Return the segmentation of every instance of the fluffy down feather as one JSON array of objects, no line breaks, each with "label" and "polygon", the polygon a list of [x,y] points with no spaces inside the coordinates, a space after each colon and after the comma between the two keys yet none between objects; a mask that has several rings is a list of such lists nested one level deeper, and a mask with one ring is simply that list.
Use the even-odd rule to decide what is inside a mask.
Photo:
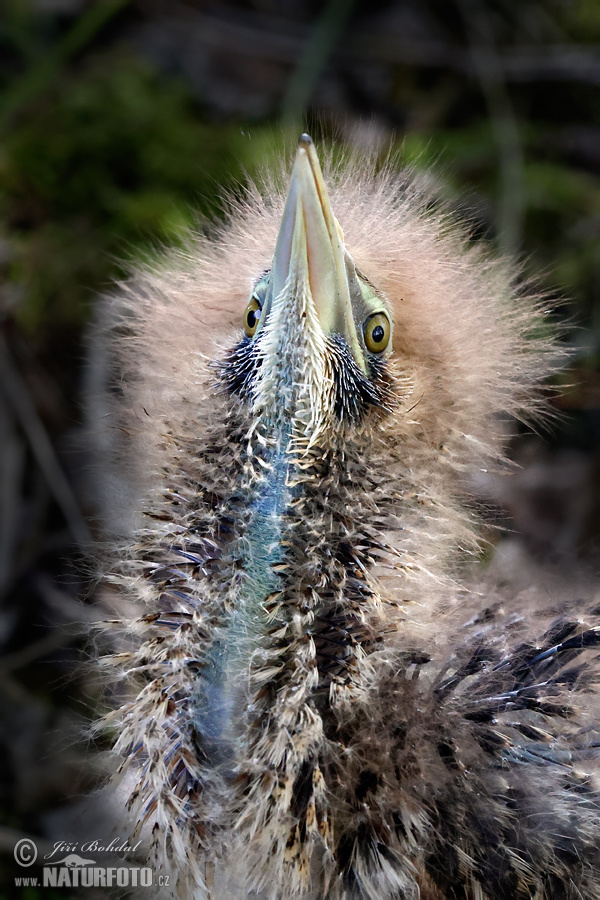
[{"label": "fluffy down feather", "polygon": [[239,341],[242,314],[257,278],[270,266],[285,197],[277,177],[232,207],[228,221],[210,237],[193,236],[186,251],[169,253],[128,282],[107,308],[103,339],[108,337],[112,362],[104,403],[123,480],[108,515],[121,535],[109,576],[138,614],[118,625],[119,649],[106,662],[109,681],[123,680],[128,696],[109,719],[119,729],[115,749],[132,785],[128,813],[150,834],[157,865],[171,872],[180,897],[249,897],[282,900],[300,895],[333,900],[464,897],[473,900],[596,898],[600,895],[597,693],[600,622],[592,603],[503,596],[468,575],[478,541],[477,523],[464,492],[465,477],[499,460],[505,415],[532,415],[554,350],[544,339],[544,305],[515,290],[514,272],[473,245],[445,212],[437,212],[411,179],[359,160],[326,174],[332,206],[356,265],[387,299],[395,328],[388,402],[356,423],[341,423],[292,459],[295,494],[281,514],[280,556],[267,564],[277,586],[265,599],[239,669],[234,736],[224,743],[206,731],[207,681],[219,650],[239,638],[234,628],[252,519],[248,499],[271,465],[259,410],[224,388],[217,362]]}]

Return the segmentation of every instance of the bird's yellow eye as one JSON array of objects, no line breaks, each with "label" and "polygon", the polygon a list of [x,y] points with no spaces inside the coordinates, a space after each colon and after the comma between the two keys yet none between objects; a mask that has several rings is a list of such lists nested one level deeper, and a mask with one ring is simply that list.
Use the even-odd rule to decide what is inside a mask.
[{"label": "bird's yellow eye", "polygon": [[383,313],[377,313],[368,317],[364,324],[364,337],[366,346],[369,351],[373,353],[379,353],[386,349],[389,343],[391,334],[391,326],[388,317]]},{"label": "bird's yellow eye", "polygon": [[261,315],[262,309],[257,299],[253,295],[245,311],[243,320],[245,332],[248,337],[253,337],[257,329]]}]

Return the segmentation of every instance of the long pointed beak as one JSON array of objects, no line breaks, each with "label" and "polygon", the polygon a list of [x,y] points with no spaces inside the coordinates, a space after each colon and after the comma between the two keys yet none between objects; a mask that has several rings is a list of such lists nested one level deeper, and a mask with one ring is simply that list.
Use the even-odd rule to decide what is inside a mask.
[{"label": "long pointed beak", "polygon": [[354,322],[345,254],[341,231],[332,211],[315,148],[311,138],[303,133],[300,140],[279,233],[271,271],[271,282],[274,299],[289,289],[292,280],[301,274],[307,281],[320,326],[325,335],[340,334],[346,339],[358,364],[365,370],[364,360]]}]

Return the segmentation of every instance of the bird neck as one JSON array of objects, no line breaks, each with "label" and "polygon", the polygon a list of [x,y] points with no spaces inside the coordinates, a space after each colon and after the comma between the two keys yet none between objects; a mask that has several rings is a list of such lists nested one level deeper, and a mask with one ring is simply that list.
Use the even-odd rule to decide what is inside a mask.
[{"label": "bird neck", "polygon": [[[358,427],[343,424],[318,444],[312,444],[296,419],[257,417],[249,402],[222,393],[222,403],[208,396],[206,412],[214,424],[196,445],[196,463],[185,472],[186,487],[175,484],[177,499],[189,491],[191,505],[169,513],[177,545],[193,566],[201,543],[208,558],[189,576],[180,574],[181,554],[168,572],[169,592],[176,606],[184,593],[201,624],[202,638],[198,645],[191,714],[204,753],[211,761],[234,762],[239,742],[261,734],[278,704],[301,698],[308,716],[318,713],[319,728],[326,727],[331,690],[342,691],[355,681],[389,623],[390,604],[398,629],[398,606],[418,599],[429,558],[439,565],[446,529],[442,503],[406,461],[407,447],[391,450],[386,421],[377,417]],[[394,552],[388,543],[394,534]]]},{"label": "bird neck", "polygon": [[290,451],[292,438],[290,422],[279,421],[267,429],[258,426],[254,432],[261,449],[258,456],[249,450],[249,477],[232,500],[234,506],[245,505],[244,523],[239,522],[240,532],[231,549],[232,562],[239,575],[232,579],[231,606],[214,641],[209,657],[202,699],[198,705],[199,714],[198,721],[199,729],[222,759],[231,757],[231,743],[235,740],[234,720],[239,719],[244,707],[244,681],[252,655],[260,650],[264,634],[265,604],[268,598],[281,589],[281,577],[274,568],[283,561],[282,535],[284,531],[284,518],[294,492],[290,485],[290,476],[293,465]]}]

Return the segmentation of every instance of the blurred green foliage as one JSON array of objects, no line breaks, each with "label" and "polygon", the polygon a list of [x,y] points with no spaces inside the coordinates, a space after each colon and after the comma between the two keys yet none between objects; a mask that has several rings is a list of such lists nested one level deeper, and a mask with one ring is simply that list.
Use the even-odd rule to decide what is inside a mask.
[{"label": "blurred green foliage", "polygon": [[[126,0],[101,0],[87,4],[65,27],[63,18],[35,13],[30,3],[10,0],[0,30],[0,49],[8,60],[0,74],[0,277],[5,285],[4,311],[41,350],[51,348],[58,335],[70,334],[76,343],[95,296],[124,274],[129,260],[153,251],[157,244],[174,241],[204,218],[220,214],[223,189],[233,190],[267,163],[269,154],[290,140],[277,117],[248,123],[221,117],[203,107],[184,82],[155,71],[117,41],[96,39],[110,21],[129,5]],[[589,85],[563,84],[557,97],[545,85],[504,86],[518,132],[520,162],[516,243],[529,260],[527,269],[545,273],[546,286],[575,298],[583,321],[592,327],[591,345],[600,346],[598,238],[600,234],[600,184],[595,172],[574,162],[562,144],[569,129],[581,122],[600,129],[597,90]],[[491,234],[501,212],[506,183],[493,108],[486,108],[485,91],[456,72],[422,69],[397,61],[388,101],[406,114],[406,126],[397,142],[399,159],[423,168],[433,165],[446,181],[448,195],[471,202]],[[543,28],[545,12],[553,13],[556,40],[567,46],[600,41],[600,8],[595,0],[545,5],[530,0],[521,16],[489,2],[489,13],[503,16],[516,34]],[[456,33],[465,27],[458,6],[445,25]],[[335,135],[336,125],[313,110],[324,136]],[[314,34],[320,34],[329,4],[325,4],[322,19],[315,18]],[[291,105],[292,77],[282,102],[282,110]],[[300,61],[305,68],[311,63],[306,53]]]},{"label": "blurred green foliage", "polygon": [[204,124],[183,84],[161,78],[133,57],[117,53],[97,55],[79,68],[65,72],[8,134],[0,147],[0,216],[9,250],[8,279],[22,286],[23,293],[15,312],[18,323],[32,336],[72,326],[80,328],[96,290],[101,290],[122,273],[123,261],[150,249],[156,242],[175,241],[194,221],[195,215],[216,213],[223,186],[233,188],[242,174],[242,165],[252,167],[249,150],[255,151],[237,126]]},{"label": "blurred green foliage", "polygon": [[563,12],[566,26],[569,30],[569,35],[574,40],[584,43],[594,43],[600,38],[600,4],[595,0],[576,0],[563,5]]}]

